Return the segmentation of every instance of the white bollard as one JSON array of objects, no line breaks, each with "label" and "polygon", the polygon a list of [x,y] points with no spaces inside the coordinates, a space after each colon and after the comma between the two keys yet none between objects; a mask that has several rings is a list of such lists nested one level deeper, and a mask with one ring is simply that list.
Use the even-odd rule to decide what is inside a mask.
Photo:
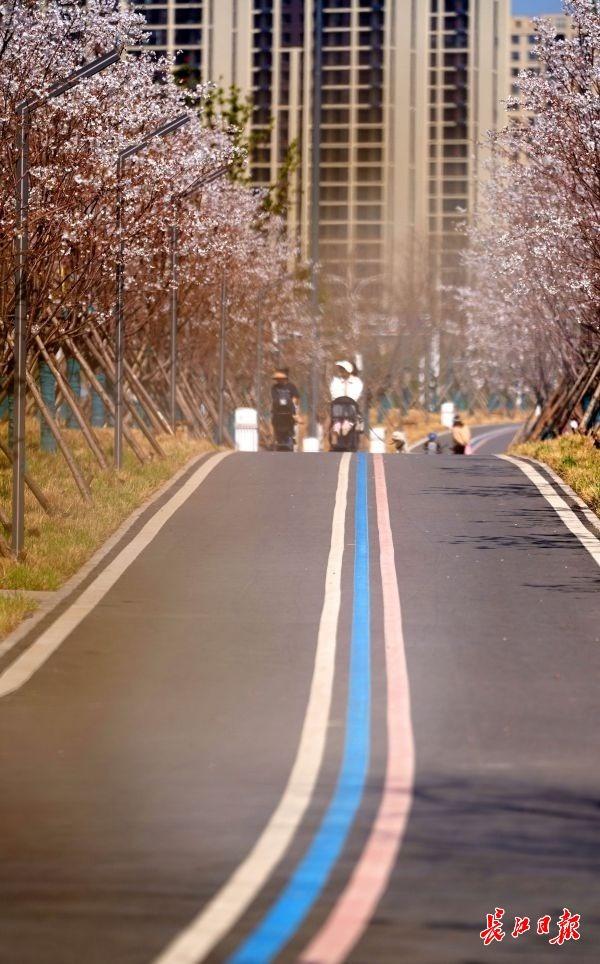
[{"label": "white bollard", "polygon": [[258,452],[259,448],[258,416],[256,410],[251,408],[239,408],[235,410],[235,440],[236,450],[243,452]]},{"label": "white bollard", "polygon": [[318,453],[320,449],[319,439],[315,437],[305,437],[303,440],[303,452],[314,453]]},{"label": "white bollard", "polygon": [[453,402],[446,402],[441,405],[441,418],[440,418],[442,425],[448,428],[452,428],[455,411],[455,406]]},{"label": "white bollard", "polygon": [[386,441],[386,429],[384,425],[375,425],[370,428],[370,434],[369,438],[370,444],[370,452],[373,454],[385,454],[387,450]]}]

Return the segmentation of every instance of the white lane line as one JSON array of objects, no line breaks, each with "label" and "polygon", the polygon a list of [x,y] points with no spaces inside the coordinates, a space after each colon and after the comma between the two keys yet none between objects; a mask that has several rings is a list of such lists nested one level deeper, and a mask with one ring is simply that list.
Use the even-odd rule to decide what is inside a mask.
[{"label": "white lane line", "polygon": [[187,500],[218,464],[231,453],[224,452],[216,454],[203,463],[187,481],[151,518],[140,531],[100,573],[72,604],[37,638],[35,642],[0,675],[0,698],[20,689],[41,668],[66,639],[103,598],[125,571],[148,545],[173,515]]},{"label": "white lane line", "polygon": [[600,538],[600,519],[590,508],[560,476],[548,465],[544,462],[533,458],[529,456],[521,456],[517,457],[522,461],[538,467],[544,470],[553,480],[562,491],[566,495],[576,504],[589,523],[598,533]]},{"label": "white lane line", "polygon": [[541,494],[551,506],[564,524],[576,537],[593,558],[596,564],[600,566],[600,540],[595,536],[584,526],[575,513],[563,498],[558,494],[550,483],[531,465],[516,458],[504,454],[498,457],[515,465],[524,473],[537,488]]},{"label": "white lane line", "polygon": [[476,436],[472,438],[472,449],[473,453],[488,442],[493,440],[505,434],[511,433],[515,435],[517,430],[512,426],[502,428],[487,432],[482,435]]},{"label": "white lane line", "polygon": [[325,584],[324,602],[320,620],[314,668],[306,714],[296,758],[282,797],[261,835],[250,852],[228,880],[186,929],[180,933],[156,960],[154,964],[197,964],[204,959],[241,916],[261,889],[289,846],[312,798],[325,749],[333,688],[339,614],[341,601],[341,579],[344,550],[349,471],[351,456],[347,454],[342,457],[339,471]]},{"label": "white lane line", "polygon": [[[33,637],[36,626],[47,619],[49,615],[77,591],[93,572],[99,569],[103,562],[118,544],[122,543],[142,516],[149,515],[156,505],[166,499],[171,491],[174,492],[184,477],[191,477],[194,467],[207,460],[208,452],[192,457],[187,463],[162,485],[126,519],[76,573],[67,580],[61,588],[48,594],[48,603],[42,603],[36,613],[23,622],[0,643],[0,657],[4,657],[9,651],[19,645],[25,637]],[[28,590],[22,590],[27,595],[32,595]]]}]

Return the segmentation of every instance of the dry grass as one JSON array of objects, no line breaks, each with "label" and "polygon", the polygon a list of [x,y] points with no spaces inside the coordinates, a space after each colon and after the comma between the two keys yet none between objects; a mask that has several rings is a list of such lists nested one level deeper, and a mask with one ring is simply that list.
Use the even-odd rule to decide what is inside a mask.
[{"label": "dry grass", "polygon": [[[88,505],[83,501],[61,454],[49,455],[39,450],[39,429],[36,421],[31,420],[28,429],[27,463],[29,472],[51,502],[55,513],[51,517],[44,513],[28,490],[26,497],[26,521],[25,552],[22,560],[0,559],[0,587],[23,590],[56,590],[88,560],[124,520],[193,456],[210,448],[209,443],[190,440],[182,434],[160,439],[167,455],[165,459],[156,458],[142,466],[126,446],[123,471],[117,473],[111,470],[101,471],[78,430],[66,431],[65,435],[92,490],[93,505]],[[0,502],[6,513],[10,503],[11,472],[4,459],[0,474]],[[111,450],[112,431],[107,429],[97,432],[108,458]],[[1,429],[6,433],[6,424]]]},{"label": "dry grass", "polygon": [[37,602],[24,594],[18,594],[11,596],[0,596],[0,640],[10,632],[27,616],[32,614],[37,608]]},{"label": "dry grass", "polygon": [[533,442],[521,444],[510,450],[515,454],[532,457],[544,462],[556,472],[596,513],[600,513],[600,450],[596,449],[591,438],[573,435],[542,442]]}]

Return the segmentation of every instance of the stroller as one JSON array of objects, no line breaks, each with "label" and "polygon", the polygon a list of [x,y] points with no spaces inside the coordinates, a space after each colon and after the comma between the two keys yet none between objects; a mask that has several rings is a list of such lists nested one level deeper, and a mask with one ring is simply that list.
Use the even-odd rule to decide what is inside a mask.
[{"label": "stroller", "polygon": [[336,452],[356,452],[358,449],[361,420],[357,403],[351,397],[343,396],[331,402],[329,438],[330,450]]}]

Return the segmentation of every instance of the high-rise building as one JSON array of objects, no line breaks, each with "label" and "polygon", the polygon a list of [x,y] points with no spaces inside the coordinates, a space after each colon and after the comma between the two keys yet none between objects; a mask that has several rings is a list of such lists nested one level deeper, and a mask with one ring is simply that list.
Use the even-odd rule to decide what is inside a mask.
[{"label": "high-rise building", "polygon": [[388,182],[387,207],[390,215],[388,251],[393,264],[403,257],[407,238],[416,237],[421,252],[428,248],[443,281],[455,281],[462,240],[456,229],[476,200],[478,185],[485,173],[481,163],[480,145],[488,131],[503,124],[502,101],[507,95],[508,36],[510,0],[407,0],[394,4],[388,56]]},{"label": "high-rise building", "polygon": [[[475,198],[480,174],[478,141],[501,121],[501,102],[507,95],[510,0],[324,0],[320,188],[320,255],[331,272],[347,272],[348,266],[355,278],[392,275],[405,264],[413,242],[429,252],[444,279],[456,273],[460,237],[456,234],[457,209],[469,210]],[[257,184],[272,182],[290,144],[295,144],[301,160],[293,179],[289,221],[307,253],[310,225],[312,82],[315,0],[205,0],[136,3],[153,29],[152,46],[178,55],[178,60],[196,71],[202,81],[212,80],[225,86],[235,84],[254,96],[254,125],[266,135],[251,162]]]}]

